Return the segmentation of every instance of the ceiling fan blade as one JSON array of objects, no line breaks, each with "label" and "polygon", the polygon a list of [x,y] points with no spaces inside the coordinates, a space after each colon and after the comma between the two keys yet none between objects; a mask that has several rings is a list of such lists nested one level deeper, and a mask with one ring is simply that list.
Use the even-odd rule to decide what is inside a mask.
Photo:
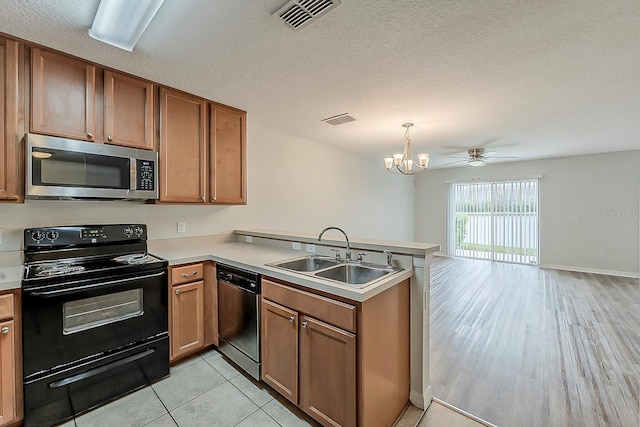
[{"label": "ceiling fan blade", "polygon": [[453,159],[469,159],[469,156],[443,156],[444,158]]},{"label": "ceiling fan blade", "polygon": [[485,151],[483,155],[486,157],[492,157],[500,153],[497,152],[495,151]]},{"label": "ceiling fan blade", "polygon": [[485,159],[517,159],[520,157],[516,156],[485,156]]},{"label": "ceiling fan blade", "polygon": [[443,164],[443,166],[448,165],[459,163],[466,162],[469,160],[465,159],[463,160],[459,160],[451,162],[450,162]]}]

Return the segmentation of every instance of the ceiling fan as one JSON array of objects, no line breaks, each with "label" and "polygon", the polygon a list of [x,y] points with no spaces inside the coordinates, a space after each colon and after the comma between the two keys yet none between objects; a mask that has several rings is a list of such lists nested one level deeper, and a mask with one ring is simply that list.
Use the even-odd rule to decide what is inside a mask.
[{"label": "ceiling fan", "polygon": [[444,158],[457,159],[461,159],[443,164],[448,165],[458,163],[467,162],[471,166],[476,167],[480,167],[485,166],[487,160],[492,159],[517,159],[517,156],[497,156],[498,152],[492,151],[486,151],[485,148],[472,148],[467,150],[469,156],[448,156]]}]

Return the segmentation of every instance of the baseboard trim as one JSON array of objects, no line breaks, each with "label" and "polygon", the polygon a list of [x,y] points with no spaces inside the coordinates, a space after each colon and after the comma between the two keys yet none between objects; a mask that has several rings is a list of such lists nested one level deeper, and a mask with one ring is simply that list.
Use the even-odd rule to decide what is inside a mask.
[{"label": "baseboard trim", "polygon": [[497,427],[496,425],[484,420],[457,407],[434,397],[432,400],[437,403],[455,412],[487,427]]},{"label": "baseboard trim", "polygon": [[430,384],[425,391],[422,393],[412,390],[410,392],[410,402],[419,409],[426,410],[428,406],[432,400],[432,390]]},{"label": "baseboard trim", "polygon": [[568,271],[588,273],[604,275],[631,278],[638,278],[640,277],[638,273],[632,272],[619,271],[599,269],[561,265],[547,264],[542,264],[538,267],[559,270],[563,270]]}]

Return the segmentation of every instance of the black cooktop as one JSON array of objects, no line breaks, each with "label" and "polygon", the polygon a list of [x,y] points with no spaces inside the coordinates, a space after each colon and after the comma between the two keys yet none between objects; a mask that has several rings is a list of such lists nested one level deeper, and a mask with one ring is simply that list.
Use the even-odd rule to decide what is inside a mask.
[{"label": "black cooktop", "polygon": [[23,280],[27,285],[44,282],[53,283],[80,278],[129,273],[167,267],[168,262],[147,253],[146,235],[146,224],[113,224],[106,225],[62,226],[24,229],[25,265]]}]

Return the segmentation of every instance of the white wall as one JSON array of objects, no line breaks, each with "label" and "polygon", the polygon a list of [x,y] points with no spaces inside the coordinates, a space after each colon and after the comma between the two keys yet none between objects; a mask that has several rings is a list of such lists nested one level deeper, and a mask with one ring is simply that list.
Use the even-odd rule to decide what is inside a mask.
[{"label": "white wall", "polygon": [[[525,177],[539,174],[543,176],[540,180],[540,264],[581,271],[590,271],[638,276],[639,269],[639,245],[640,233],[638,213],[640,206],[640,151],[623,152],[488,165],[481,168],[463,167],[428,171],[417,178],[416,195],[416,241],[440,243],[443,252],[447,251],[447,199],[449,187],[448,181],[468,181],[479,178],[510,178]],[[599,260],[601,252],[605,254],[606,260]],[[577,219],[570,219],[575,214]]]},{"label": "white wall", "polygon": [[[36,201],[27,200],[25,204],[0,204],[0,228],[4,229],[4,244],[0,246],[0,251],[11,251],[21,249],[22,229],[36,226],[139,222],[148,224],[151,239],[226,233],[238,228],[262,228],[317,233],[324,227],[331,225],[342,227],[351,237],[364,237],[399,240],[413,240],[414,197],[412,180],[394,176],[385,171],[382,160],[367,158],[252,124],[249,116],[248,137],[248,206],[148,205],[124,202],[82,202]],[[186,233],[177,234],[176,221],[186,221]]]}]

